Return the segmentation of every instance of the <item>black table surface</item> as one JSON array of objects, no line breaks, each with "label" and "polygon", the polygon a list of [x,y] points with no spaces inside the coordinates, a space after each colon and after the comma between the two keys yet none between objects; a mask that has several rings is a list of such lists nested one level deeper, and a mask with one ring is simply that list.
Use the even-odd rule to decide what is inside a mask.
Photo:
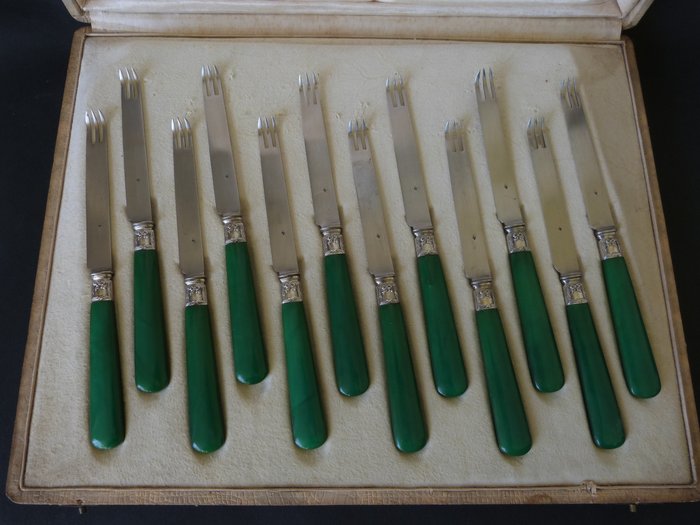
[{"label": "black table surface", "polygon": [[[0,297],[0,332],[6,340],[0,351],[0,481],[5,482],[25,343],[60,108],[72,35],[81,25],[69,16],[60,0],[6,0],[0,3],[0,273],[3,291]],[[700,218],[700,134],[694,128],[700,124],[700,75],[700,3],[695,0],[656,0],[637,27],[627,32],[635,46],[661,192],[696,397],[700,387],[700,322],[699,276]],[[626,505],[473,506],[265,507],[90,507],[82,514],[74,507],[16,505],[0,495],[0,524],[127,523],[134,525],[159,521],[163,523],[263,523],[283,521],[288,524],[333,521],[338,524],[365,521],[399,521],[403,523],[530,522],[609,523],[700,523],[700,504],[668,504],[640,505],[633,514]]]}]

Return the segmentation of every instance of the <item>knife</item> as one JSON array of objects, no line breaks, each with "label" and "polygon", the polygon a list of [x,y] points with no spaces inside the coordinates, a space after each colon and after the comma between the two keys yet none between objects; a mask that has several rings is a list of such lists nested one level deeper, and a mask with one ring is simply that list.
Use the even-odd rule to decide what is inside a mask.
[{"label": "knife", "polygon": [[304,307],[301,282],[287,193],[276,118],[261,117],[258,121],[258,129],[261,165],[273,267],[279,278],[281,289],[282,316],[292,433],[295,444],[302,449],[313,449],[322,445],[327,437],[327,432],[316,373],[310,336]]},{"label": "knife", "polygon": [[568,324],[591,435],[596,446],[607,449],[620,447],[626,439],[618,405],[587,300],[583,278],[580,268],[573,235],[559,179],[548,143],[543,118],[533,118],[528,123],[527,132],[533,166],[536,176],[554,268],[558,273],[563,289]]},{"label": "knife", "polygon": [[425,187],[425,183],[417,153],[417,143],[408,106],[408,99],[402,78],[398,76],[385,82],[396,159],[407,222],[413,232],[414,238],[424,317],[428,340],[434,383],[439,394],[448,397],[460,396],[466,390],[468,383],[457,332],[442,267],[438,253]]},{"label": "knife", "polygon": [[616,226],[610,208],[610,202],[579,94],[574,80],[569,79],[561,85],[561,96],[574,160],[583,195],[589,223],[597,239],[609,305],[624,375],[629,393],[640,398],[651,398],[659,393],[661,385],[653,354],[630,276],[617,235]]},{"label": "knife", "polygon": [[489,171],[495,200],[497,216],[504,228],[509,255],[509,259],[520,323],[531,379],[536,389],[542,392],[555,392],[564,385],[564,376],[556,343],[547,311],[532,253],[528,244],[527,233],[520,205],[511,153],[507,146],[496,96],[493,71],[483,69],[476,75],[475,89]]},{"label": "knife", "polygon": [[166,333],[158,257],[156,249],[155,228],[151,207],[151,198],[144,129],[141,86],[134,68],[119,69],[119,77],[121,88],[122,129],[127,218],[132,224],[134,235],[134,281],[133,285],[134,361],[135,382],[138,389],[144,392],[158,392],[167,386],[170,378],[168,358],[168,345]]},{"label": "knife", "polygon": [[315,221],[321,230],[326,284],[326,298],[328,306],[336,381],[337,388],[343,395],[354,396],[365,392],[370,384],[363,342],[345,252],[344,239],[339,214],[320,96],[318,75],[312,73],[299,76],[299,89],[302,114],[302,123],[309,175],[311,184]]},{"label": "knife", "polygon": [[106,122],[102,112],[90,110],[85,113],[86,133],[86,238],[87,266],[91,275],[90,341],[89,388],[89,431],[92,445],[99,449],[111,449],[122,443],[125,437],[125,426],[117,327],[113,290],[112,249],[111,245],[109,169]]},{"label": "knife", "polygon": [[379,309],[379,319],[382,338],[391,427],[395,446],[399,451],[407,453],[415,452],[423,448],[427,442],[428,435],[423,416],[420,397],[415,378],[409,343],[399,297],[396,277],[390,253],[388,237],[372,159],[367,126],[364,121],[349,122],[348,132],[354,181],[356,189],[368,261],[368,268],[374,279],[376,298]]},{"label": "knife", "polygon": [[185,335],[189,431],[191,446],[197,452],[208,453],[219,449],[225,441],[226,433],[219,391],[217,369],[208,302],[197,188],[192,134],[190,124],[186,118],[181,121],[179,117],[171,120],[179,258],[180,268],[184,276],[185,286]]},{"label": "knife", "polygon": [[225,249],[230,321],[235,374],[238,381],[245,384],[259,383],[267,376],[268,369],[255,291],[254,282],[240,200],[231,144],[231,140],[220,77],[216,66],[202,66],[202,88],[216,206],[224,227]]},{"label": "knife", "polygon": [[497,307],[494,287],[487,252],[475,185],[467,152],[463,128],[455,121],[447,123],[445,129],[446,146],[454,204],[457,220],[465,274],[473,292],[475,316],[493,423],[499,450],[506,455],[519,456],[528,452],[533,444],[516,377],[513,367],[499,311]]}]

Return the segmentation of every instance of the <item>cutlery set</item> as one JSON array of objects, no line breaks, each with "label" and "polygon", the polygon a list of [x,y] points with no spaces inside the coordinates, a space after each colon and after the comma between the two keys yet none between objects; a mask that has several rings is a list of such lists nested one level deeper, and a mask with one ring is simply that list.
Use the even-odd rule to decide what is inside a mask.
[{"label": "cutlery set", "polygon": [[[468,150],[466,131],[457,120],[445,123],[444,140],[465,276],[473,292],[474,314],[494,432],[499,450],[510,457],[528,453],[532,438],[495,295],[503,283],[494,282],[486,249],[484,227]],[[348,144],[369,271],[374,283],[381,338],[390,425],[396,449],[409,454],[426,446],[429,434],[416,377],[378,180],[372,156],[387,153],[373,150],[370,128],[361,117],[347,124]],[[258,118],[260,161],[273,268],[280,282],[281,314],[292,438],[297,447],[308,450],[322,446],[328,435],[303,296],[304,280],[298,259],[283,158],[285,154],[276,115]],[[553,264],[562,286],[567,321],[591,437],[597,448],[613,449],[625,442],[624,426],[588,301],[566,204],[544,119],[533,116],[525,127]],[[216,451],[227,439],[208,302],[203,243],[192,130],[187,118],[174,117],[171,124],[179,263],[185,285],[185,343],[190,447],[201,454]],[[92,282],[90,321],[89,425],[91,445],[100,449],[114,448],[126,437],[113,287],[108,156],[106,122],[100,110],[86,112],[86,220],[87,263]],[[351,281],[327,136],[319,76],[310,72],[299,76],[302,128],[314,214],[322,245],[325,289],[336,387],[343,396],[359,396],[369,388],[370,380],[354,289],[367,284]],[[443,398],[458,397],[468,389],[467,373],[436,237],[418,149],[409,93],[401,76],[387,79],[386,94],[395,156],[407,225],[413,234],[420,294],[434,388]],[[504,130],[492,70],[481,69],[476,76],[475,89],[481,132],[497,215],[504,232],[522,338],[533,388],[545,395],[562,389],[565,377],[528,236],[515,176],[515,164]],[[140,82],[133,68],[120,69],[126,213],[134,232],[133,306],[135,385],[143,393],[162,391],[170,381],[168,346],[148,168]],[[597,240],[608,301],[623,372],[629,392],[637,398],[653,398],[662,387],[623,252],[579,91],[571,78],[562,83],[560,95],[574,161],[590,225]],[[269,371],[265,348],[221,79],[215,66],[202,67],[202,88],[216,209],[222,221],[235,378],[248,386],[263,381]]]}]

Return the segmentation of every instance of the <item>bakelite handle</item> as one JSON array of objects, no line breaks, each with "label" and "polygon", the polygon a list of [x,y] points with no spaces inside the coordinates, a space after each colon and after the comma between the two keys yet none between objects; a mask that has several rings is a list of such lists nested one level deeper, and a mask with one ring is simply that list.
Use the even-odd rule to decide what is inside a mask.
[{"label": "bakelite handle", "polygon": [[543,296],[532,253],[526,250],[510,253],[509,258],[524,345],[526,352],[530,375],[534,387],[540,392],[553,392],[561,389],[564,383],[564,375],[555,339]]},{"label": "bakelite handle", "polygon": [[456,327],[450,302],[446,283],[439,255],[435,254],[429,254],[417,258],[417,262],[424,316],[427,334],[433,379],[437,392],[446,397],[453,397],[461,395],[467,388],[468,382]]},{"label": "bakelite handle", "polygon": [[185,307],[185,316],[187,386],[189,429],[191,445],[194,450],[201,453],[210,453],[220,448],[224,443],[226,436],[223,412],[220,397],[216,361],[208,305],[200,304]]},{"label": "bakelite handle", "polygon": [[653,354],[627,266],[624,257],[614,257],[602,261],[602,266],[610,309],[615,331],[619,353],[626,382],[629,392],[633,395],[640,398],[650,398],[655,396],[659,393],[661,386],[659,377]]},{"label": "bakelite handle", "polygon": [[257,384],[267,376],[268,368],[264,343],[261,327],[248,246],[247,242],[236,242],[226,244],[225,249],[232,344],[235,376],[240,383],[249,384]]},{"label": "bakelite handle", "polygon": [[483,362],[492,417],[498,446],[502,453],[511,456],[521,456],[528,452],[533,444],[518,385],[510,357],[499,311],[495,308],[477,310],[475,315]]},{"label": "bakelite handle", "polygon": [[303,449],[313,449],[319,447],[326,441],[327,431],[316,374],[311,343],[303,301],[282,303],[282,314],[291,423],[294,442],[299,447]]},{"label": "bakelite handle", "polygon": [[133,305],[134,331],[134,354],[135,382],[138,389],[144,392],[159,392],[168,385],[170,378],[168,356],[168,346],[165,323],[158,257],[156,250],[136,250],[134,254],[134,301]]},{"label": "bakelite handle", "polygon": [[572,342],[591,435],[596,446],[606,449],[616,448],[622,445],[625,440],[625,434],[618,406],[591,314],[590,308],[587,303],[566,305],[567,318]]},{"label": "bakelite handle", "polygon": [[328,305],[336,384],[340,393],[349,396],[356,396],[366,391],[369,385],[369,377],[362,337],[362,333],[356,309],[355,301],[345,254],[333,254],[324,257],[326,285],[326,295]]},{"label": "bakelite handle", "polygon": [[89,392],[89,425],[91,444],[100,449],[111,449],[122,443],[125,437],[125,423],[118,340],[114,302],[110,300],[92,301],[90,312],[90,339]]},{"label": "bakelite handle", "polygon": [[420,398],[416,382],[403,314],[399,303],[392,303],[379,306],[379,316],[383,347],[391,426],[394,442],[397,449],[402,452],[409,453],[416,452],[424,447],[428,439],[428,434],[422,412]]}]

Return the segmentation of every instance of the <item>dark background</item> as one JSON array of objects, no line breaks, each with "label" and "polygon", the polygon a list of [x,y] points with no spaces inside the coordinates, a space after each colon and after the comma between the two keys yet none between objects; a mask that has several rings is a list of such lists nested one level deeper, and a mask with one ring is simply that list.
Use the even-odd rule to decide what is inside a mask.
[{"label": "dark background", "polygon": [[[72,35],[80,25],[69,16],[60,0],[0,0],[0,217],[0,333],[4,341],[0,348],[0,483],[5,484],[16,404],[56,133]],[[695,0],[656,0],[637,27],[628,32],[635,46],[660,185],[694,384],[700,391],[699,323],[697,249],[700,245],[700,138],[696,130],[700,120],[700,94],[698,69],[700,65],[700,3]],[[700,504],[640,505],[634,514],[625,506],[562,506],[334,507],[90,507],[84,515],[73,507],[19,506],[0,495],[0,524],[43,523],[113,524],[178,523],[262,523],[281,521],[291,524],[333,520],[337,524],[364,521],[399,521],[403,523],[534,522],[605,523],[700,523]]]}]

